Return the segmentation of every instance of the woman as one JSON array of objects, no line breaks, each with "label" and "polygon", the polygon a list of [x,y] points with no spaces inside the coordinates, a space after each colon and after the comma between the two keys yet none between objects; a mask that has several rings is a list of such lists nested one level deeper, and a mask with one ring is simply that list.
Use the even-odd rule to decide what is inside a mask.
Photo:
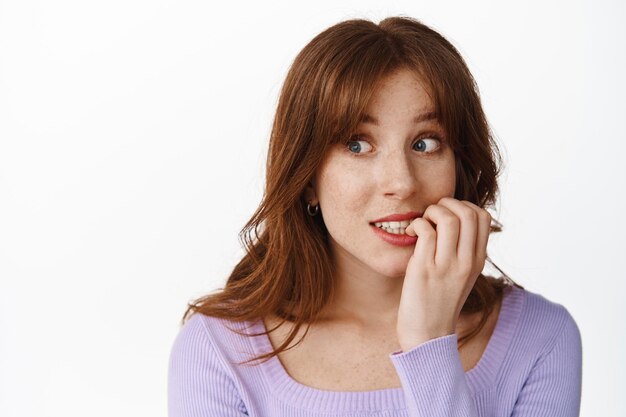
[{"label": "woman", "polygon": [[501,230],[484,208],[494,205],[500,159],[485,117],[474,81],[458,51],[438,33],[413,19],[395,17],[376,24],[365,20],[347,20],[327,29],[312,40],[295,59],[282,89],[271,136],[267,165],[267,181],[263,202],[241,233],[248,253],[235,267],[224,289],[190,303],[170,356],[169,416],[329,416],[333,415],[422,416],[578,416],[581,390],[581,339],[575,321],[564,307],[524,289],[505,276],[497,279],[483,275],[489,232]]}]

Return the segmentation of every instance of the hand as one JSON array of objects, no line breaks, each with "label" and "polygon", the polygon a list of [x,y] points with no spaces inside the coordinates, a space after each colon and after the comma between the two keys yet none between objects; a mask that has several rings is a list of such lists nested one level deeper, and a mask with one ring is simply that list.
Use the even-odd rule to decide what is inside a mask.
[{"label": "hand", "polygon": [[409,261],[404,280],[398,313],[397,328],[398,340],[403,351],[409,350],[415,346],[429,340],[454,333],[461,310],[477,278],[482,271],[486,260],[486,249],[490,230],[491,216],[487,211],[467,201],[444,197],[439,202],[428,207],[421,218],[415,219],[406,229],[407,234],[418,237],[414,252]]}]

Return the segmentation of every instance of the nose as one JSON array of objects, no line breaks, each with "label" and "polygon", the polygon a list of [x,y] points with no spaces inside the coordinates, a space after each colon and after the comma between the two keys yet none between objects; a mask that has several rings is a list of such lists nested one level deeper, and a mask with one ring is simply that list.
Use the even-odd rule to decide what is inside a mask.
[{"label": "nose", "polygon": [[410,197],[419,189],[419,182],[417,176],[417,167],[411,162],[411,156],[401,150],[395,150],[381,157],[381,163],[379,175],[380,181],[380,186],[386,197],[402,200]]}]

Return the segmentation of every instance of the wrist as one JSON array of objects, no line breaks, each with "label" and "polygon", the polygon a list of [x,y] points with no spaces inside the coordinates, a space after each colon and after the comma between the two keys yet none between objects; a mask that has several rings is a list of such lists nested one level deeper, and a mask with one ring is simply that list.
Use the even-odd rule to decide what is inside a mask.
[{"label": "wrist", "polygon": [[444,330],[437,332],[432,332],[416,334],[408,337],[399,338],[399,345],[403,352],[408,351],[422,344],[435,339],[442,337],[449,336],[455,334],[455,330]]}]

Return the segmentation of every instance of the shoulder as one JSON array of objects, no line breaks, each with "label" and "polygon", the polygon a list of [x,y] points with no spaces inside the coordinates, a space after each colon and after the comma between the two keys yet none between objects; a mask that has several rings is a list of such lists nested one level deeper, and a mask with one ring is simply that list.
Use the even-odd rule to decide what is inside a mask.
[{"label": "shoulder", "polygon": [[214,360],[218,360],[214,338],[209,330],[210,326],[210,321],[208,317],[201,314],[195,313],[188,319],[179,330],[174,341],[170,354],[170,368],[176,363],[185,363],[189,366],[191,361],[196,362],[196,364],[201,361]]},{"label": "shoulder", "polygon": [[577,416],[580,402],[582,374],[582,346],[580,332],[571,312],[563,305],[539,294],[526,290],[516,289],[522,300],[518,323],[504,369],[499,382],[502,390],[509,392],[516,392],[513,414],[517,414],[516,410],[524,414],[523,410],[536,410],[540,406],[554,410],[559,409],[566,415]]},{"label": "shoulder", "polygon": [[518,338],[524,340],[527,349],[532,345],[540,354],[545,354],[552,350],[558,342],[581,346],[581,340],[580,331],[574,318],[570,312],[565,306],[542,295],[525,289],[513,288],[515,291],[519,291],[521,299],[520,312],[518,327]]},{"label": "shoulder", "polygon": [[195,313],[188,318],[179,330],[174,342],[174,347],[193,346],[199,347],[203,346],[208,349],[212,343],[212,337],[209,331],[210,318],[201,314]]},{"label": "shoulder", "polygon": [[244,382],[231,360],[236,346],[228,346],[226,323],[222,320],[197,313],[191,316],[179,330],[170,353],[168,375],[168,401],[169,415],[174,416],[206,415],[210,412],[220,415],[244,415]]},{"label": "shoulder", "polygon": [[248,359],[244,354],[250,352],[250,342],[246,336],[238,333],[250,333],[250,322],[236,322],[205,315],[200,313],[194,313],[179,330],[172,348],[172,358],[186,356],[210,357],[226,366],[230,363]]}]

